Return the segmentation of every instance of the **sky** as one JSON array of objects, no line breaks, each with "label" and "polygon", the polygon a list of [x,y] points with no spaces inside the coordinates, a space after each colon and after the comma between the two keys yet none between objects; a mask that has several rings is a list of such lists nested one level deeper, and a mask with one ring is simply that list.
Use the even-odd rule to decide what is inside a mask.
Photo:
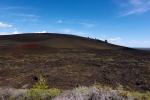
[{"label": "sky", "polygon": [[72,34],[81,36],[94,38],[103,40],[107,40],[111,43],[124,46],[133,47],[143,47],[150,48],[150,0],[0,0],[0,35],[13,34],[32,32],[36,33],[36,32],[44,34],[46,32],[51,32],[68,34]]}]

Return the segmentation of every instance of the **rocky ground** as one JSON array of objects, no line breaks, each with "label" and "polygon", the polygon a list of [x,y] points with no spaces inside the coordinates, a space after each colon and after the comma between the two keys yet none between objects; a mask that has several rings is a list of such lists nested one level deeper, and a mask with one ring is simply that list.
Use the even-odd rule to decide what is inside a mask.
[{"label": "rocky ground", "polygon": [[38,80],[37,74],[43,74],[47,80],[50,87],[53,88],[53,87],[63,89],[71,89],[78,86],[90,86],[95,83],[98,83],[115,87],[121,85],[125,87],[126,89],[131,90],[146,91],[150,91],[150,53],[138,50],[113,45],[97,40],[92,39],[73,36],[59,35],[58,34],[55,36],[47,34],[32,34],[28,35],[3,36],[0,36],[0,86],[5,86],[17,88],[30,88],[34,82]]}]

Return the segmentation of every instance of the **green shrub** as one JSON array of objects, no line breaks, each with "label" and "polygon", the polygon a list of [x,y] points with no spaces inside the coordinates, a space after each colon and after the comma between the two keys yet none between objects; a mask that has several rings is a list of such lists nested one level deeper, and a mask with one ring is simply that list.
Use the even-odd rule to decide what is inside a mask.
[{"label": "green shrub", "polygon": [[33,85],[32,89],[44,89],[42,90],[48,89],[48,85],[46,79],[41,75],[39,75],[38,82]]},{"label": "green shrub", "polygon": [[39,75],[39,77],[38,82],[34,84],[32,88],[27,91],[27,96],[29,99],[30,100],[42,100],[51,99],[56,96],[57,96],[62,92],[58,89],[54,88],[49,89],[48,86],[46,79],[41,75]]},{"label": "green shrub", "polygon": [[30,97],[30,100],[41,100],[50,99],[54,98],[54,97],[59,95],[61,93],[59,89],[53,88],[51,89],[45,89],[47,90],[39,89],[32,89],[28,90],[28,94],[27,92],[28,96],[29,99]]}]

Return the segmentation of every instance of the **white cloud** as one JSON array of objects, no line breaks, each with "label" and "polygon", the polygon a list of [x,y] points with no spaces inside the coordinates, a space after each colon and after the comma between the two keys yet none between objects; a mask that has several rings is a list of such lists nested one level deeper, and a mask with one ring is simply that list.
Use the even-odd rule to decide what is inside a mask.
[{"label": "white cloud", "polygon": [[150,8],[136,8],[138,9],[134,9],[130,11],[128,11],[121,16],[126,16],[134,14],[138,14],[146,12],[149,10],[150,10]]},{"label": "white cloud", "polygon": [[47,31],[43,30],[44,31],[34,32],[35,33],[49,33]]},{"label": "white cloud", "polygon": [[0,32],[0,35],[5,35],[16,34],[20,34],[22,32],[14,31],[12,32]]},{"label": "white cloud", "polygon": [[20,34],[22,32],[19,32],[17,28],[13,27],[9,29],[7,29],[4,31],[0,31],[0,35],[5,35],[16,34]]},{"label": "white cloud", "polygon": [[132,41],[128,41],[126,45],[129,45],[131,47],[140,47],[149,48],[150,46],[150,41],[148,40],[130,40]]},{"label": "white cloud", "polygon": [[150,41],[148,40],[143,40],[145,41],[139,40],[133,40],[128,43],[133,44],[141,45],[150,44]]},{"label": "white cloud", "polygon": [[75,30],[67,28],[65,29],[63,29],[58,32],[66,34],[71,34],[76,35],[83,36],[87,37],[89,35],[87,33]]},{"label": "white cloud", "polygon": [[[127,0],[124,2],[126,6],[124,6],[122,7],[126,10],[120,15],[122,16],[126,16],[135,14],[139,14],[144,13],[150,11],[150,0]],[[121,6],[121,3],[120,4]]]},{"label": "white cloud", "polygon": [[12,26],[12,25],[1,22],[0,23],[0,28],[11,28]]},{"label": "white cloud", "polygon": [[63,29],[62,32],[64,33],[68,33],[66,34],[71,33],[72,33],[72,30],[70,29]]},{"label": "white cloud", "polygon": [[125,41],[120,41],[120,43],[119,44],[124,46],[133,47],[145,47],[149,48],[150,46],[150,41],[148,40],[123,40]]},{"label": "white cloud", "polygon": [[108,41],[115,42],[122,40],[122,38],[120,37],[115,37],[113,38],[108,38]]},{"label": "white cloud", "polygon": [[10,34],[20,34],[20,32],[16,30],[17,31],[15,31]]},{"label": "white cloud", "polygon": [[118,45],[122,45],[123,39],[120,37],[107,37],[102,40],[106,40],[110,43],[112,43]]}]

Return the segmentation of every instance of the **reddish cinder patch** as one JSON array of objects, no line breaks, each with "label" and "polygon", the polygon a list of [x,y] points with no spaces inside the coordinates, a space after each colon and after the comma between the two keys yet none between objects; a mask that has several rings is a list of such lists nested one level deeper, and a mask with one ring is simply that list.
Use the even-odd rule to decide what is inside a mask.
[{"label": "reddish cinder patch", "polygon": [[8,46],[6,45],[0,45],[0,47],[1,49],[6,48],[8,48]]},{"label": "reddish cinder patch", "polygon": [[27,44],[17,45],[16,48],[21,49],[34,49],[40,47],[38,44],[31,43],[33,44]]}]

